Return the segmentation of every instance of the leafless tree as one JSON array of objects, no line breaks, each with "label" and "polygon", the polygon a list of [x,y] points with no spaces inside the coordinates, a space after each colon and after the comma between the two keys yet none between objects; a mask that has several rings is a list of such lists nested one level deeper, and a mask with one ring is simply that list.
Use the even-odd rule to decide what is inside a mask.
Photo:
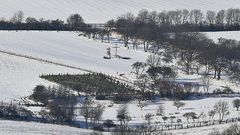
[{"label": "leafless tree", "polygon": [[136,63],[132,64],[132,71],[133,69],[132,73],[134,73],[137,79],[144,73],[145,69],[145,68],[147,65],[145,63],[141,62],[134,62]]},{"label": "leafless tree", "polygon": [[139,101],[138,105],[137,106],[141,108],[141,110],[148,105],[146,101]]},{"label": "leafless tree", "polygon": [[127,105],[122,105],[122,107],[121,105],[117,111],[117,117],[120,122],[121,127],[123,125],[127,125],[128,123],[131,119],[131,116],[130,118],[128,110]]},{"label": "leafless tree", "polygon": [[15,24],[23,22],[24,18],[24,12],[20,10],[16,12],[15,12],[13,16],[10,21],[13,23],[17,23]]},{"label": "leafless tree", "polygon": [[239,135],[240,133],[240,126],[238,124],[234,124],[232,125],[221,133],[219,131],[215,130],[213,131],[209,134],[207,135]]},{"label": "leafless tree", "polygon": [[184,24],[188,23],[189,19],[189,14],[190,14],[188,10],[187,9],[183,9],[182,12],[182,23]]},{"label": "leafless tree", "polygon": [[222,100],[218,101],[219,102],[215,103],[214,107],[214,111],[219,115],[219,120],[223,120],[225,116],[229,115],[230,111],[229,113],[229,107],[228,102],[224,101],[220,101]]},{"label": "leafless tree", "polygon": [[225,12],[225,10],[221,10],[217,13],[216,18],[216,24],[222,26],[224,26]]},{"label": "leafless tree", "polygon": [[203,18],[203,14],[201,10],[196,9],[192,9],[194,10],[191,10],[190,15],[190,19],[191,23],[196,24],[196,25],[201,23]]},{"label": "leafless tree", "polygon": [[86,128],[88,129],[88,120],[91,116],[92,112],[92,108],[93,102],[90,98],[86,98],[84,102],[83,101],[82,105],[80,109],[80,113],[85,119]]},{"label": "leafless tree", "polygon": [[215,11],[213,11],[209,10],[208,12],[207,10],[206,17],[206,21],[209,23],[207,24],[213,25],[215,22],[216,15]]},{"label": "leafless tree", "polygon": [[210,85],[211,87],[212,81],[211,79],[208,75],[204,75],[202,78],[202,82],[205,94],[207,92],[208,94],[209,91]]},{"label": "leafless tree", "polygon": [[215,117],[216,111],[215,110],[211,110],[208,112],[209,120],[214,120],[214,115]]},{"label": "leafless tree", "polygon": [[156,114],[160,116],[163,116],[164,114],[164,110],[165,110],[162,104],[160,104],[157,109],[157,110]]},{"label": "leafless tree", "polygon": [[234,21],[234,10],[235,9],[231,8],[227,10],[226,13],[226,18],[225,16],[226,20],[228,26],[233,25]]},{"label": "leafless tree", "polygon": [[178,111],[179,109],[180,108],[185,106],[185,103],[177,100],[175,102],[174,100],[173,107],[174,105],[177,109]]},{"label": "leafless tree", "polygon": [[150,67],[159,67],[161,64],[161,57],[159,55],[155,54],[152,54],[148,56],[147,63]]}]

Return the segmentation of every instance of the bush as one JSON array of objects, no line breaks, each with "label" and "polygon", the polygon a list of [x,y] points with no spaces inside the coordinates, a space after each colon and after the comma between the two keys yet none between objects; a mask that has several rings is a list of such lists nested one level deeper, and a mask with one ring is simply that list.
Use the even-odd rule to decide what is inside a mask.
[{"label": "bush", "polygon": [[93,130],[98,131],[104,131],[103,127],[101,126],[95,126],[94,125]]}]

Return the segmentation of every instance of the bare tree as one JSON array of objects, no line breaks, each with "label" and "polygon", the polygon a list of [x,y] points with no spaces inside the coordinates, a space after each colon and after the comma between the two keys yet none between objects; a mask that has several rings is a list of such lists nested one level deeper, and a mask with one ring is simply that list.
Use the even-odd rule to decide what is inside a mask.
[{"label": "bare tree", "polygon": [[215,22],[216,15],[215,11],[214,11],[208,10],[210,11],[207,11],[206,17],[206,21],[211,25],[213,25]]},{"label": "bare tree", "polygon": [[70,15],[67,20],[67,22],[70,28],[72,28],[74,30],[78,30],[83,26],[84,22],[83,18],[78,14],[72,14],[74,15]]},{"label": "bare tree", "polygon": [[206,75],[205,74],[202,78],[203,88],[204,88],[204,92],[207,93],[209,92],[209,89],[212,83],[212,81],[210,77]]},{"label": "bare tree", "polygon": [[240,133],[240,126],[238,124],[234,124],[232,125],[227,129],[223,131],[222,135],[239,135]]},{"label": "bare tree", "polygon": [[195,24],[196,25],[201,23],[203,18],[203,14],[201,10],[196,9],[192,9],[194,10],[191,10],[190,15],[190,19],[191,23]]},{"label": "bare tree", "polygon": [[147,122],[147,126],[151,126],[152,121],[153,117],[153,114],[149,113],[145,115],[145,119]]},{"label": "bare tree", "polygon": [[234,10],[235,9],[231,8],[227,10],[226,13],[226,17],[225,18],[228,26],[233,25],[234,21]]},{"label": "bare tree", "polygon": [[134,62],[136,63],[132,64],[132,69],[133,71],[131,72],[135,74],[137,79],[142,75],[145,70],[146,64],[142,62]]},{"label": "bare tree", "polygon": [[188,10],[187,9],[183,9],[182,12],[182,23],[184,24],[188,23],[189,19],[189,14],[190,14]]},{"label": "bare tree", "polygon": [[155,54],[152,54],[148,56],[147,63],[150,67],[159,67],[161,63],[161,57],[159,55]]},{"label": "bare tree", "polygon": [[216,24],[222,26],[224,26],[225,12],[225,10],[221,10],[217,13],[216,18]]},{"label": "bare tree", "polygon": [[208,112],[209,120],[214,120],[214,115],[215,117],[216,111],[215,110],[211,110]]},{"label": "bare tree", "polygon": [[129,120],[130,122],[131,118],[128,113],[129,113],[127,107],[127,105],[122,105],[122,107],[121,105],[117,111],[117,117],[120,122],[121,127],[122,125],[126,125]]},{"label": "bare tree", "polygon": [[10,21],[13,23],[17,23],[15,24],[23,22],[24,18],[24,14],[23,11],[19,10],[20,11],[15,12],[13,16]]},{"label": "bare tree", "polygon": [[160,116],[163,116],[164,114],[164,110],[165,110],[162,104],[160,104],[157,109],[157,110],[156,114]]},{"label": "bare tree", "polygon": [[90,116],[91,118],[91,120],[94,126],[97,122],[98,124],[100,120],[101,120],[103,112],[105,108],[104,106],[98,103],[96,107],[92,107]]},{"label": "bare tree", "polygon": [[184,107],[185,105],[185,103],[177,100],[175,102],[174,100],[173,107],[174,105],[177,109],[178,111],[180,107]]},{"label": "bare tree", "polygon": [[147,102],[143,102],[139,101],[139,104],[137,106],[141,108],[141,110],[148,105]]},{"label": "bare tree", "polygon": [[87,130],[88,128],[88,119],[91,117],[92,109],[93,102],[90,98],[86,98],[84,102],[83,101],[82,105],[80,109],[80,113],[85,119],[85,123]]},{"label": "bare tree", "polygon": [[137,21],[143,22],[144,23],[148,23],[148,19],[149,11],[145,9],[144,9],[140,10],[140,11],[137,16]]},{"label": "bare tree", "polygon": [[219,120],[223,120],[226,115],[229,115],[230,111],[229,113],[229,107],[228,102],[224,101],[220,101],[222,100],[218,101],[219,102],[215,103],[214,107],[214,110],[217,114],[218,112],[219,118]]},{"label": "bare tree", "polygon": [[213,131],[209,134],[207,135],[239,135],[240,133],[240,126],[238,124],[234,124],[232,125],[221,133],[219,131],[215,130]]}]

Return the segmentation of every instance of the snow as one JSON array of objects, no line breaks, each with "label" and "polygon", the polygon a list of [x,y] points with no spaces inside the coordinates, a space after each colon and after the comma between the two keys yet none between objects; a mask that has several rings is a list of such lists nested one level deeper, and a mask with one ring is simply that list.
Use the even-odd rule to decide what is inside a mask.
[{"label": "snow", "polygon": [[180,130],[171,131],[171,133],[173,133],[175,135],[206,135],[212,132],[213,131],[217,131],[221,132],[231,126],[233,124],[223,124],[221,125],[209,126],[207,127],[193,128],[188,129]]},{"label": "snow", "polygon": [[155,10],[160,11],[165,10],[184,9],[200,9],[204,11],[213,10],[217,11],[221,9],[227,9],[232,7],[235,8],[239,8],[239,0],[6,0],[0,0],[0,17],[4,17],[7,19],[11,18],[14,12],[21,9],[25,13],[25,17],[31,16],[36,18],[55,19],[60,19],[65,20],[70,14],[77,13],[81,14],[86,21],[86,22],[97,23],[103,23],[109,20],[127,12],[131,12],[136,15],[141,9]]},{"label": "snow", "polygon": [[[71,32],[56,32],[20,31],[0,31],[0,50],[8,51],[16,53],[35,57],[59,63],[61,63],[94,71],[101,72],[112,75],[124,74],[128,77],[130,76],[131,66],[134,62],[139,61],[145,62],[149,54],[142,51],[135,51],[125,48],[119,44],[118,54],[122,56],[132,58],[129,60],[125,60],[114,58],[110,60],[102,59],[106,54],[106,49],[110,46],[112,55],[114,55],[114,48],[115,44],[103,43],[95,40],[79,37],[77,33]],[[221,9],[239,8],[239,0],[100,0],[6,0],[0,0],[0,16],[8,19],[18,10],[22,10],[25,14],[25,18],[29,16],[48,19],[59,19],[66,20],[69,15],[75,13],[80,13],[87,23],[103,23],[124,13],[130,12],[136,15],[141,9],[155,10],[159,11],[181,9],[200,9],[204,11],[211,10],[217,11]],[[55,85],[55,84],[39,78],[39,75],[46,74],[54,74],[65,73],[74,74],[83,73],[83,71],[64,67],[25,58],[0,53],[0,90],[1,92],[0,99],[6,102],[12,100],[18,100],[22,97],[30,95],[34,87],[39,84],[47,85]],[[187,112],[196,112],[198,115],[203,112],[207,115],[208,111],[212,108],[215,103],[220,100],[228,102],[230,107],[230,114],[227,118],[239,117],[240,113],[233,108],[232,103],[233,99],[240,97],[210,97],[206,98],[182,101],[187,104],[178,110],[173,105],[173,101],[163,99],[153,102],[149,102],[148,105],[141,110],[136,102],[128,103],[129,114],[132,118],[130,125],[139,124],[145,122],[144,116],[149,113],[156,114],[157,107],[162,104],[165,109],[165,115],[168,116],[176,115],[177,119],[182,119],[183,123],[188,122],[181,116]],[[27,122],[19,122],[0,120],[0,134],[7,135],[24,134],[28,135],[35,134],[39,135],[54,134],[58,135],[65,134],[90,134],[90,131],[71,127]],[[221,131],[229,126],[229,124],[173,131],[170,131],[177,135],[197,135],[206,134],[210,132],[214,129]],[[207,32],[205,33],[216,42],[219,37],[240,40],[240,31],[232,31],[230,32]],[[111,101],[98,101],[106,106],[103,116],[103,120],[110,119],[117,123],[116,112],[121,104],[116,104],[112,107],[107,107]],[[210,89],[213,90],[222,86],[229,86],[235,91],[239,92],[239,85],[228,82],[228,77],[224,75],[222,80],[213,80]],[[177,81],[182,82],[190,81],[201,84],[201,76],[195,75],[189,75],[179,72]],[[164,122],[160,116],[154,116],[153,122]],[[37,113],[41,108],[35,107],[27,108]],[[83,117],[79,116],[78,119],[84,121]],[[214,117],[218,120],[218,114]],[[121,42],[117,40],[114,42]]]},{"label": "snow", "polygon": [[0,92],[1,90],[0,99],[1,101],[8,102],[11,100],[20,99],[21,97],[28,96],[32,93],[32,90],[35,86],[40,84],[48,86],[49,84],[54,85],[48,81],[39,78],[40,75],[45,74],[53,74],[66,73],[73,74],[82,73],[82,71],[67,68],[54,65],[37,61],[10,55],[6,54],[0,53],[0,77],[1,75],[0,82]]},{"label": "snow", "polygon": [[149,54],[142,51],[135,51],[122,47],[118,49],[118,55],[132,58],[129,60],[117,59],[113,59],[109,60],[103,59],[103,56],[106,56],[108,46],[111,47],[111,51],[112,55],[115,55],[115,45],[104,43],[100,43],[99,41],[95,41],[83,37],[79,37],[77,33],[71,32],[40,32],[34,31],[26,32],[28,31],[14,32],[0,31],[0,41],[1,39],[0,48],[2,50],[9,51],[22,54],[40,58],[60,63],[62,63],[86,69],[109,74],[113,75],[122,74],[129,74],[131,71],[131,66],[134,62],[139,61],[145,61],[148,55]]},{"label": "snow", "polygon": [[226,31],[222,32],[205,32],[205,33],[208,37],[212,39],[216,42],[218,41],[218,39],[222,37],[222,38],[231,39],[232,39],[240,41],[240,31]]},{"label": "snow", "polygon": [[22,122],[12,121],[0,120],[0,134],[3,135],[42,135],[80,135],[90,135],[92,131],[83,129],[76,128],[65,126],[56,125],[48,124],[37,123],[31,122]]},{"label": "snow", "polygon": [[[160,104],[163,106],[164,110],[164,116],[170,117],[171,116],[175,116],[176,118],[173,122],[177,124],[176,120],[180,118],[185,125],[183,126],[185,127],[187,123],[186,117],[185,119],[182,115],[188,112],[195,112],[198,116],[202,113],[206,115],[206,120],[209,120],[208,113],[211,110],[213,110],[213,107],[217,101],[224,101],[228,102],[230,115],[225,118],[236,118],[240,116],[240,113],[235,109],[237,108],[233,108],[232,101],[235,99],[239,99],[239,97],[219,97],[214,98],[212,97],[207,98],[203,98],[192,100],[184,100],[185,106],[179,109],[179,110],[174,106],[173,105],[173,101],[164,99],[152,102],[148,102],[148,105],[141,110],[140,106],[139,108],[137,102],[128,103],[127,106],[129,114],[131,117],[131,121],[128,123],[131,125],[139,125],[146,121],[145,119],[145,115],[151,113],[149,114],[154,114],[152,123],[159,122],[164,123],[161,116],[156,116],[157,109]],[[117,110],[118,110],[120,106],[125,105],[123,104],[116,104],[115,103],[113,107],[109,107],[107,106],[111,103],[108,101],[97,101],[106,106],[104,113],[103,114],[103,120],[105,120],[109,119],[114,120],[115,123],[119,123],[117,119]],[[219,117],[217,113],[213,119],[218,120]],[[84,120],[84,119],[80,117],[79,120]],[[170,123],[169,119],[166,123]],[[188,121],[192,122],[192,119]]]}]

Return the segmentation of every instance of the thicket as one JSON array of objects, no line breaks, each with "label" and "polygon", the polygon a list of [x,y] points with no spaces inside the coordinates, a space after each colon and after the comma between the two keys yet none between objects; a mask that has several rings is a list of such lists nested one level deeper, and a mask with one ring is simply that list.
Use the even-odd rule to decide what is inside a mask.
[{"label": "thicket", "polygon": [[97,99],[111,99],[115,101],[128,101],[133,100],[136,92],[133,88],[126,84],[116,80],[106,75],[102,74],[88,74],[78,75],[60,74],[58,75],[43,75],[40,77],[50,81],[55,82],[64,86],[66,86],[78,92],[79,96],[82,93],[92,96],[96,96]]}]

